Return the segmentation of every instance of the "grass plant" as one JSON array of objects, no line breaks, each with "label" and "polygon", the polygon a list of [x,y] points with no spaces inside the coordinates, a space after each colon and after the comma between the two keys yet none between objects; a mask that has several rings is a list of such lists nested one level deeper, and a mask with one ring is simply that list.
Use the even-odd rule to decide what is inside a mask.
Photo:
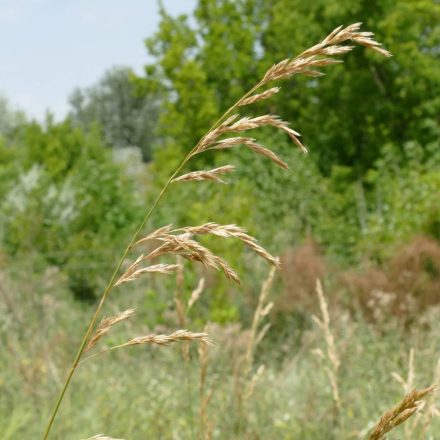
[{"label": "grass plant", "polygon": [[[257,383],[263,376],[265,367],[261,362],[255,370],[255,351],[268,330],[268,326],[260,326],[273,305],[267,299],[276,269],[280,268],[280,260],[260,245],[243,227],[232,224],[205,223],[201,225],[178,227],[166,225],[154,231],[145,233],[144,229],[155,210],[169,189],[190,181],[218,183],[224,184],[229,174],[235,171],[234,166],[228,164],[212,169],[182,172],[191,159],[208,151],[233,149],[243,147],[254,153],[265,157],[279,167],[287,170],[288,164],[273,151],[260,144],[253,137],[245,136],[245,132],[263,127],[272,127],[286,134],[304,154],[308,150],[300,139],[301,135],[279,116],[270,114],[250,116],[240,114],[241,109],[269,99],[280,92],[281,88],[272,84],[299,74],[317,78],[324,73],[317,69],[342,62],[337,58],[351,51],[354,47],[351,43],[365,46],[385,56],[391,55],[373,39],[373,33],[360,31],[360,22],[346,27],[339,26],[323,40],[294,58],[285,59],[269,68],[260,81],[226,110],[189,152],[167,181],[123,252],[104,291],[85,332],[50,416],[42,440],[48,440],[72,379],[80,363],[99,354],[139,345],[167,345],[177,342],[184,343],[183,357],[187,365],[186,378],[189,384],[191,372],[189,365],[190,359],[188,342],[199,342],[199,412],[200,438],[209,439],[214,435],[215,421],[208,414],[209,407],[215,387],[208,388],[207,382],[208,360],[208,348],[213,337],[206,332],[193,332],[182,328],[167,334],[147,334],[130,338],[125,342],[99,350],[100,341],[110,335],[115,325],[132,319],[135,315],[134,309],[130,308],[103,318],[98,325],[98,320],[109,297],[115,288],[123,289],[126,283],[131,283],[148,274],[177,275],[177,287],[174,300],[180,328],[188,324],[187,310],[194,306],[203,291],[203,281],[192,293],[189,302],[185,303],[181,288],[184,275],[183,260],[202,264],[206,268],[220,271],[229,280],[240,284],[240,277],[227,261],[202,244],[200,237],[207,235],[225,239],[236,239],[274,267],[261,291],[254,317],[239,360],[236,364],[235,392],[239,421],[235,428],[236,434],[243,438],[255,438],[256,431],[248,428],[254,423],[247,418],[247,410],[250,399],[256,392]],[[341,363],[332,331],[327,304],[320,284],[317,285],[322,317],[314,319],[323,333],[327,349],[324,357],[327,364],[325,370],[331,385],[334,408],[343,434],[345,430],[343,415],[345,400],[341,398],[338,375]],[[369,435],[368,439],[377,440],[420,410],[422,400],[434,391],[434,387],[409,392],[402,401],[384,414]],[[111,439],[103,435],[96,435],[93,439]],[[264,433],[259,433],[257,438],[264,438]]]}]

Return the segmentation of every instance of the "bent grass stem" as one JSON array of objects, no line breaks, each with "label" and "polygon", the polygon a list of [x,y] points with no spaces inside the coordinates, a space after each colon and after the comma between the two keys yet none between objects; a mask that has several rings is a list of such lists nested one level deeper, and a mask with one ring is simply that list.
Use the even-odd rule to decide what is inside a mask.
[{"label": "bent grass stem", "polygon": [[[55,405],[50,417],[43,436],[43,440],[47,440],[50,433],[64,397],[83,354],[84,350],[93,330],[99,315],[108,296],[113,287],[117,275],[125,259],[140,233],[166,192],[172,181],[196,152],[198,147],[203,139],[203,136],[191,151],[187,155],[168,180],[157,197],[138,228],[134,234],[118,262],[109,282],[102,295],[97,307],[87,328],[63,386],[58,397]],[[211,132],[215,128],[235,109],[242,100],[254,93],[257,89],[263,85],[263,82],[259,82],[237,101],[225,112],[220,117],[210,128],[207,133]]]}]

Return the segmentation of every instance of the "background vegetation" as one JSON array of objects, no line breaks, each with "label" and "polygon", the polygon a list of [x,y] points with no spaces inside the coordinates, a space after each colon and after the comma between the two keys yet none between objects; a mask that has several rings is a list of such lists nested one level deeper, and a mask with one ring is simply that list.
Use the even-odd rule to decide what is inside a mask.
[{"label": "background vegetation", "polygon": [[[3,348],[0,357],[0,430],[4,439],[38,438],[93,304],[124,246],[158,190],[185,154],[220,114],[262,76],[267,67],[312,45],[338,25],[362,21],[394,55],[390,61],[359,48],[321,78],[299,77],[283,84],[283,92],[271,99],[268,109],[299,129],[310,152],[306,158],[293,151],[289,139],[268,129],[261,140],[290,164],[290,172],[275,169],[244,151],[227,159],[239,168],[228,186],[189,184],[173,188],[151,221],[150,227],[172,223],[177,226],[213,221],[243,225],[272,252],[280,255],[284,266],[270,293],[275,306],[268,318],[272,327],[256,353],[256,363],[267,366],[244,413],[237,410],[236,360],[243,351],[261,283],[268,269],[236,246],[213,243],[241,274],[244,286],[239,289],[196,267],[183,282],[186,296],[205,275],[206,288],[188,324],[196,331],[210,321],[216,347],[211,353],[209,387],[214,391],[209,410],[214,438],[361,438],[380,414],[404,392],[403,386],[389,377],[394,372],[406,378],[410,349],[415,349],[415,386],[432,384],[439,355],[440,242],[440,4],[431,0],[375,1],[199,0],[193,16],[170,17],[162,8],[160,30],[146,41],[146,49],[155,61],[138,77],[127,67],[111,68],[95,86],[72,92],[70,114],[58,123],[50,116],[41,124],[14,110],[4,98],[0,102],[0,336]],[[203,430],[197,423],[199,407],[197,352],[190,365],[180,368],[178,349],[162,349],[131,356],[129,352],[108,355],[83,365],[72,389],[53,438],[85,438],[101,430],[123,438],[196,438]],[[140,281],[130,294],[137,299],[140,327],[121,329],[116,340],[133,331],[163,331],[177,326],[173,305],[174,281]],[[323,336],[310,317],[320,309],[314,286],[317,278],[323,279],[341,364],[338,376],[343,411],[335,410],[331,387],[315,349],[324,349]],[[440,438],[440,423],[435,419],[425,428],[436,412],[434,401],[429,413],[401,433],[408,438]],[[192,166],[215,166],[224,160],[219,154],[202,156]],[[109,313],[135,301],[115,296]]]}]

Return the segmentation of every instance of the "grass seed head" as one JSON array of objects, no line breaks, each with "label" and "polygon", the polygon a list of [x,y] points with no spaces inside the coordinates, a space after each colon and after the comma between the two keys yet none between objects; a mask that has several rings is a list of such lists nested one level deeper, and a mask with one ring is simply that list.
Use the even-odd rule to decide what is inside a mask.
[{"label": "grass seed head", "polygon": [[213,181],[224,184],[227,183],[218,176],[222,175],[227,174],[235,171],[235,167],[231,165],[227,165],[221,167],[210,170],[204,170],[191,172],[178,177],[172,180],[172,182],[191,181]]},{"label": "grass seed head", "polygon": [[212,345],[212,341],[209,339],[209,335],[206,333],[197,333],[191,332],[187,330],[180,329],[168,335],[162,334],[151,334],[137,337],[123,344],[118,346],[118,348],[126,347],[136,345],[143,345],[148,344],[165,346],[175,342],[188,341],[196,341],[208,345]]},{"label": "grass seed head", "polygon": [[263,92],[256,94],[250,96],[244,99],[240,100],[238,105],[241,106],[253,104],[262,100],[269,98],[274,95],[280,91],[280,87],[273,87]]},{"label": "grass seed head", "polygon": [[149,273],[172,274],[177,270],[179,266],[175,264],[158,264],[140,268],[136,268],[146,257],[142,254],[127,270],[118,280],[115,284],[115,286],[120,285],[120,284],[138,279],[142,274]]},{"label": "grass seed head", "polygon": [[135,309],[128,309],[116,315],[104,318],[98,326],[93,335],[90,339],[87,346],[86,351],[88,351],[94,347],[97,343],[104,335],[110,331],[113,326],[120,322],[128,319],[132,317],[135,313]]},{"label": "grass seed head", "polygon": [[433,386],[419,390],[415,389],[405,395],[403,399],[383,414],[381,418],[369,434],[368,440],[381,440],[390,431],[407,420],[411,416],[422,409],[424,405],[423,399],[437,388]]}]

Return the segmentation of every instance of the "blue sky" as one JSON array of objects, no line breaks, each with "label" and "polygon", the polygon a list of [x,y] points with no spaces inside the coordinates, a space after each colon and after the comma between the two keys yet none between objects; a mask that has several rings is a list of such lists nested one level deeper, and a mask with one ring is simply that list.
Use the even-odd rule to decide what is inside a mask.
[{"label": "blue sky", "polygon": [[[86,87],[97,81],[103,74],[106,69],[114,65],[128,65],[140,73],[143,65],[147,62],[147,54],[142,41],[156,30],[159,22],[157,0],[0,0],[0,39],[1,43],[0,82],[0,94],[8,98],[12,105],[23,110],[32,117],[42,119],[49,108],[57,117],[61,117],[67,112],[67,98],[76,86]],[[195,6],[196,0],[162,0],[166,8],[172,15],[191,12]]]}]

